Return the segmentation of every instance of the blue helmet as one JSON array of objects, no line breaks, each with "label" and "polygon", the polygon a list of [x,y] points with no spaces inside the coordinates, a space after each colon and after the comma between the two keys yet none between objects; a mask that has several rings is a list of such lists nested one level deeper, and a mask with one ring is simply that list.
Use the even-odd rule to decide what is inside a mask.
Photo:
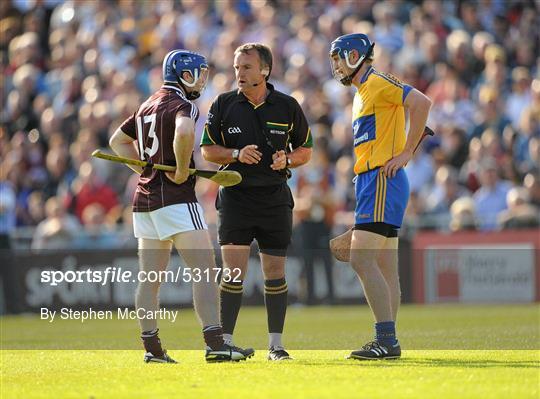
[{"label": "blue helmet", "polygon": [[[332,71],[335,78],[339,80],[343,84],[348,86],[351,84],[352,80],[366,60],[373,60],[373,50],[375,43],[372,43],[367,35],[359,33],[349,34],[338,37],[331,44],[330,53],[330,57],[338,56],[340,60],[343,60],[348,68],[354,70],[351,74],[342,77],[336,76],[336,72],[332,64]],[[353,64],[350,63],[349,54],[354,50],[358,51],[359,59]]]},{"label": "blue helmet", "polygon": [[[197,99],[206,86],[208,75],[208,64],[206,59],[203,55],[190,51],[181,49],[171,51],[165,56],[162,67],[163,81],[167,83],[172,83],[179,84],[184,90],[188,99]],[[189,72],[192,78],[191,82],[184,79],[182,75],[185,72]],[[188,91],[187,87],[194,90]]]}]

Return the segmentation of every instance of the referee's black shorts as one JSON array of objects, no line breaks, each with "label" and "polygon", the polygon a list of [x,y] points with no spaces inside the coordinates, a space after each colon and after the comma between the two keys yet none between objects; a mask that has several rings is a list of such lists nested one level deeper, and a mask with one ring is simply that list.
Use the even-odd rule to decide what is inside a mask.
[{"label": "referee's black shorts", "polygon": [[277,256],[285,256],[292,237],[292,212],[294,204],[289,187],[284,184],[279,186],[240,188],[221,188],[216,201],[216,206],[218,213],[218,240],[220,245],[250,245],[254,239],[258,242],[259,248],[262,253]]}]

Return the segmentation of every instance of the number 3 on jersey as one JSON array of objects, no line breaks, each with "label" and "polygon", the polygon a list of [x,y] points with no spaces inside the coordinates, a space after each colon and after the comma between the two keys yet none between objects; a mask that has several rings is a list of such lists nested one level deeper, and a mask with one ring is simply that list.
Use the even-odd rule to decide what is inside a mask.
[{"label": "number 3 on jersey", "polygon": [[[149,159],[157,153],[159,145],[159,141],[156,135],[155,129],[156,121],[156,113],[149,115],[141,116],[137,118],[137,134],[139,150],[140,159],[145,161],[145,153]],[[149,123],[150,125],[148,132],[148,138],[152,139],[152,143],[151,147],[144,147],[144,137],[143,124],[145,125]]]}]

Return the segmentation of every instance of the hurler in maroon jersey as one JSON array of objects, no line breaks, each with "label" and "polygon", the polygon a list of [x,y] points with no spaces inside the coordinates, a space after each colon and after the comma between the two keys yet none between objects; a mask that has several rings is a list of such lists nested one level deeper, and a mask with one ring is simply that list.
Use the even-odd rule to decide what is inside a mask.
[{"label": "hurler in maroon jersey", "polygon": [[141,332],[141,336],[146,352],[144,362],[176,363],[162,348],[158,335],[157,318],[150,315],[167,314],[159,310],[159,292],[160,282],[148,282],[144,273],[164,271],[168,266],[172,245],[176,248],[192,275],[193,298],[195,310],[203,328],[203,334],[206,345],[206,358],[207,362],[244,360],[253,355],[253,351],[224,344],[220,319],[217,274],[212,246],[201,206],[197,202],[195,191],[195,178],[189,175],[188,169],[194,166],[193,153],[195,133],[195,124],[199,115],[198,109],[193,102],[205,88],[208,78],[208,66],[204,56],[187,50],[173,50],[166,55],[163,62],[163,86],[151,96],[115,131],[110,140],[110,145],[114,152],[120,156],[176,166],[176,172],[166,172],[129,165],[140,176],[133,200],[133,217],[134,235],[138,240],[140,267],[138,286],[135,301]]}]

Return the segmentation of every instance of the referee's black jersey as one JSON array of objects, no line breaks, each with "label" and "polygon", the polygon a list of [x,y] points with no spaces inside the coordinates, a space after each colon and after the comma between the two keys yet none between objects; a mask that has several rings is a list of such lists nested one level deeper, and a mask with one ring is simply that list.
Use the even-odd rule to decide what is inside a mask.
[{"label": "referee's black jersey", "polygon": [[240,172],[244,180],[236,187],[256,187],[277,185],[284,183],[287,179],[285,171],[275,171],[270,168],[272,162],[272,154],[280,150],[289,151],[290,145],[294,149],[301,146],[311,148],[312,144],[311,132],[304,114],[297,101],[292,97],[275,90],[272,84],[267,83],[269,93],[264,102],[257,106],[252,103],[240,91],[232,91],[221,94],[215,99],[210,108],[201,141],[200,146],[217,144],[228,148],[241,149],[247,145],[256,144],[259,151],[263,153],[262,159],[258,164],[252,165],[244,164],[238,161],[227,165],[223,165],[220,169],[234,170]]}]

